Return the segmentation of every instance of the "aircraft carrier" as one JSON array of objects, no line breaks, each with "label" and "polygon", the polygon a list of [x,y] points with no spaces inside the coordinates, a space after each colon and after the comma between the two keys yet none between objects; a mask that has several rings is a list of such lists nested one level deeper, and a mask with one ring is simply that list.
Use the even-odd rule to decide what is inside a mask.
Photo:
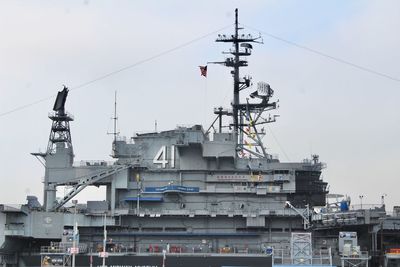
[{"label": "aircraft carrier", "polygon": [[[261,37],[244,33],[238,22],[238,11],[236,10],[234,32],[228,35],[220,34],[215,41],[233,45],[222,62],[209,62],[229,67],[233,78],[233,100],[229,108],[218,107],[214,109],[215,119],[210,127],[204,129],[201,125],[137,134],[129,138],[120,137],[115,130],[112,145],[112,161],[74,161],[74,156],[70,124],[75,118],[64,109],[69,91],[65,86],[58,94],[50,115],[51,127],[46,153],[33,153],[45,166],[43,206],[35,196],[28,196],[26,205],[0,205],[0,266],[139,266],[186,266],[198,267],[298,265],[335,266],[377,266],[386,262],[387,266],[394,266],[398,256],[400,220],[395,216],[387,216],[384,203],[373,207],[354,208],[347,199],[337,194],[335,201],[327,203],[327,183],[322,180],[321,173],[325,166],[316,155],[298,162],[282,162],[268,153],[263,143],[268,123],[274,122],[278,116],[274,113],[278,107],[272,87],[266,82],[253,82],[250,76],[240,76],[240,70],[248,65],[246,58],[252,55],[253,46],[263,42]],[[77,203],[74,198],[90,186],[106,186],[105,200]],[[56,198],[57,190],[65,187],[70,189],[61,200]],[[207,76],[207,66],[201,66],[201,75]]]}]

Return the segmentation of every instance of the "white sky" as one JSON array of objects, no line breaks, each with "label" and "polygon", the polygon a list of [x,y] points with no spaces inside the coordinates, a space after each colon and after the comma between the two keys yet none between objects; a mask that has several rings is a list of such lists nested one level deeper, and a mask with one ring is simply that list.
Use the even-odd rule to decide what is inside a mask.
[{"label": "white sky", "polygon": [[[233,23],[234,8],[239,7],[240,23],[400,79],[400,1],[189,1],[173,1],[0,1],[0,114],[29,103],[54,95],[65,84],[71,88],[113,71],[153,56]],[[400,143],[399,81],[390,80],[328,59],[264,35],[264,45],[256,45],[249,67],[243,74],[251,74],[256,82],[262,80],[270,83],[280,101],[279,121],[270,126],[285,152],[270,134],[264,139],[271,154],[279,154],[281,160],[299,161],[316,152],[329,167],[322,174],[330,184],[330,192],[351,195],[354,205],[359,203],[358,195],[364,195],[363,203],[379,203],[381,195],[385,193],[388,206],[400,204],[398,174]],[[207,81],[199,75],[198,65],[224,58],[220,52],[229,46],[213,42],[217,33],[190,45],[87,86],[71,91],[67,103],[67,110],[75,115],[72,132],[76,160],[87,159],[109,159],[112,137],[106,134],[111,128],[114,89],[118,91],[119,128],[122,135],[131,136],[134,131],[152,130],[157,119],[159,130],[172,129],[178,124],[210,123],[213,119],[212,107],[229,104],[232,96],[230,71],[222,66],[210,65]],[[29,152],[45,151],[51,121],[46,117],[55,100],[51,99],[0,117],[0,203],[25,203],[26,194],[37,195],[42,201],[42,186],[43,168]],[[84,191],[79,198],[83,200],[98,198],[98,194]],[[232,33],[231,27],[220,33]]]}]

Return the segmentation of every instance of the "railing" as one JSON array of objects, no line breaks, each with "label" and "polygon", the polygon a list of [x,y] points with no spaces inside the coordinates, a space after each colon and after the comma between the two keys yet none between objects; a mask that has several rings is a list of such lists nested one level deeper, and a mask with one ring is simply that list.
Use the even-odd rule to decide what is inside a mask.
[{"label": "railing", "polygon": [[[321,265],[332,266],[332,255],[330,247],[329,249],[323,249],[315,251],[313,251],[313,254],[308,257],[304,257],[303,261],[309,263],[307,264]],[[293,264],[295,259],[290,255],[290,250],[278,249],[274,249],[273,252],[273,265],[280,264]],[[296,258],[296,260],[301,260],[298,258]]]},{"label": "railing", "polygon": [[[221,41],[232,40],[235,38],[235,35],[231,34],[233,35],[218,34],[218,36],[217,41]],[[251,34],[239,34],[238,37],[238,39],[245,40],[251,40],[256,39],[258,38],[254,38]]]},{"label": "railing", "polygon": [[[284,249],[274,249],[272,254],[268,253],[266,247],[257,242],[245,244],[241,243],[234,243],[223,246],[213,247],[212,243],[205,240],[194,243],[171,243],[171,244],[164,242],[158,244],[152,243],[143,243],[137,246],[132,243],[107,244],[107,252],[112,255],[122,255],[136,253],[134,254],[154,255],[161,254],[165,251],[168,255],[203,255],[224,256],[222,255],[237,256],[244,255],[257,257],[266,256],[273,256],[273,264],[291,264],[293,260],[290,255],[290,250]],[[331,266],[332,262],[331,249],[325,249],[314,251],[312,257],[306,259],[313,264]],[[69,254],[72,246],[71,244],[63,243],[53,243],[49,246],[41,247],[40,252],[42,254]],[[95,254],[103,251],[102,244],[98,243],[91,247],[87,247],[85,243],[81,243],[79,246],[79,253],[93,253]],[[362,258],[368,258],[368,254],[362,254],[358,255]]]},{"label": "railing", "polygon": [[358,204],[354,205],[350,205],[348,210],[344,211],[340,211],[340,207],[333,207],[325,208],[321,209],[321,213],[318,213],[318,215],[325,216],[332,216],[332,217],[338,214],[346,215],[346,213],[349,217],[352,213],[355,217],[356,216],[358,212],[363,212],[361,211],[368,210],[383,213],[385,213],[390,216],[390,212],[386,212],[382,205],[382,204]]},{"label": "railing", "polygon": [[[134,142],[133,138],[137,134],[141,134],[138,132],[134,132],[133,135],[133,137],[128,137],[124,136],[118,136],[116,137],[116,141],[121,141],[126,143],[127,144],[134,144]],[[147,133],[152,131],[147,131],[149,132],[140,132],[143,133]]]},{"label": "railing", "polygon": [[[72,247],[72,243],[53,243],[49,246],[42,246],[40,249],[40,253],[43,254],[69,254],[73,245]],[[82,244],[78,244],[76,247],[79,249],[79,253],[88,253],[87,244],[83,243]]]},{"label": "railing", "polygon": [[341,259],[341,266],[368,266],[368,262],[371,258],[368,253],[367,251],[360,251],[359,253],[353,254],[349,256],[342,256]]},{"label": "railing", "polygon": [[279,160],[279,155],[277,154],[270,154],[269,157],[269,159],[274,160]]},{"label": "railing", "polygon": [[[139,213],[143,217],[145,216],[156,217],[174,215],[202,216],[204,216],[215,214],[217,216],[241,216],[245,217],[268,216],[299,216],[296,212],[290,209],[256,209],[250,210],[242,209],[244,210],[221,209],[217,209],[213,210],[207,209],[198,209],[194,210],[188,209],[170,209],[158,210],[154,209],[140,208]],[[136,208],[130,208],[127,206],[121,208],[125,214],[127,209],[129,214],[137,214],[138,212]]]},{"label": "railing", "polygon": [[223,111],[228,113],[232,113],[233,115],[233,109],[229,108],[215,107],[214,108],[214,112],[218,112],[222,110]]},{"label": "railing", "polygon": [[178,129],[183,128],[188,128],[189,129],[196,125],[197,124],[177,124],[176,128]]},{"label": "railing", "polygon": [[342,258],[356,258],[365,259],[369,258],[369,252],[367,251],[357,251],[355,252],[354,252],[350,255],[346,256],[342,256]]},{"label": "railing", "polygon": [[[65,112],[63,117],[66,118],[72,118],[70,119],[74,120],[74,116],[70,113],[69,112]],[[51,112],[49,112],[48,115],[49,118],[58,117],[57,112],[53,111]]]},{"label": "railing", "polygon": [[67,249],[65,247],[53,246],[42,246],[40,250],[41,255],[42,254],[59,253],[67,253]]},{"label": "railing", "polygon": [[397,212],[390,211],[385,213],[387,214],[386,215],[389,217],[400,217],[400,213],[396,211]]},{"label": "railing", "polygon": [[354,204],[349,206],[349,210],[378,210],[382,208],[382,204]]},{"label": "railing", "polygon": [[[170,254],[214,254],[227,255],[225,254],[234,255],[241,255],[245,254],[250,255],[265,255],[265,251],[261,248],[259,244],[249,244],[248,246],[243,244],[231,244],[228,246],[213,248],[210,243],[206,242],[207,243],[199,243],[195,244],[191,243],[182,243],[178,244],[176,243],[170,244],[166,243],[156,244],[152,243],[142,244],[135,247],[131,244],[116,244],[111,247],[107,245],[107,253],[123,254],[130,253],[153,254],[163,253],[163,250]],[[96,252],[100,252],[104,250],[100,244],[95,248],[88,249],[89,251]]]},{"label": "railing", "polygon": [[80,160],[82,161],[74,162],[73,165],[75,167],[82,167],[89,166],[87,167],[98,166],[113,166],[115,162],[116,161],[112,161],[96,160]]}]

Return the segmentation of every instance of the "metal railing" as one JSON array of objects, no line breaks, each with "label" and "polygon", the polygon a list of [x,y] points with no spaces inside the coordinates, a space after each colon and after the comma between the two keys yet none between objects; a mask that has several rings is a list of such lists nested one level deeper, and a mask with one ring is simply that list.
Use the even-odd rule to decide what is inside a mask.
[{"label": "metal railing", "polygon": [[40,253],[43,254],[60,253],[60,254],[65,253],[67,253],[67,249],[65,247],[61,247],[57,245],[53,245],[55,246],[42,246],[40,250]]},{"label": "metal railing", "polygon": [[358,210],[378,210],[382,208],[382,204],[354,204],[349,206],[349,210],[353,211]]},{"label": "metal railing", "polygon": [[96,160],[82,160],[80,161],[74,162],[73,165],[75,167],[82,167],[89,166],[87,167],[98,166],[113,166],[115,162],[116,161],[112,161]]},{"label": "metal railing", "polygon": [[[40,253],[43,254],[70,254],[71,248],[73,247],[72,243],[51,243],[50,246],[42,246],[40,249]],[[87,244],[83,243],[82,244],[78,244],[76,247],[79,249],[79,253],[86,253],[88,252],[88,248]]]},{"label": "metal railing", "polygon": [[371,257],[368,253],[368,251],[360,251],[360,252],[349,256],[345,256],[341,257],[341,266],[346,267],[361,266],[359,267],[364,266],[368,267],[369,266],[368,263],[371,258]]},{"label": "metal railing", "polygon": [[[311,257],[304,258],[304,262],[308,262],[310,264],[317,265],[321,265],[332,266],[332,256],[331,249],[329,248],[327,249],[322,249],[313,251],[313,254],[309,256]],[[274,249],[273,252],[273,265],[286,264],[292,264],[294,263],[294,259],[291,255],[290,250],[284,249]]]},{"label": "metal railing", "polygon": [[[263,249],[259,243],[240,244],[238,243],[215,247],[213,247],[211,243],[207,242],[203,243],[200,241],[197,243],[173,243],[169,244],[165,242],[159,243],[142,243],[139,245],[135,246],[131,243],[120,243],[111,245],[107,245],[107,253],[124,254],[130,253],[147,254],[152,254],[163,253],[164,249],[168,254],[221,254],[223,255],[228,254],[233,255],[231,254],[265,255],[265,249]],[[103,251],[102,244],[98,244],[88,250],[94,252],[99,252]]]},{"label": "metal railing", "polygon": [[[135,208],[129,207],[128,205],[121,208],[124,213],[128,212],[130,214],[141,214],[143,218],[145,216],[155,217],[176,215],[189,216],[206,216],[210,215],[221,216],[227,216],[231,217],[236,216],[248,217],[267,216],[299,216],[296,212],[290,209],[261,209],[261,208],[237,210],[229,209],[214,209],[216,210],[205,209],[156,209],[140,208],[139,211]],[[300,210],[303,211],[303,209]]]},{"label": "metal railing", "polygon": [[[51,111],[53,112],[48,112],[48,116],[49,118],[53,118],[58,116],[56,111]],[[74,116],[70,113],[68,112],[64,112],[64,116],[61,117],[70,118],[73,120],[74,120]]]}]

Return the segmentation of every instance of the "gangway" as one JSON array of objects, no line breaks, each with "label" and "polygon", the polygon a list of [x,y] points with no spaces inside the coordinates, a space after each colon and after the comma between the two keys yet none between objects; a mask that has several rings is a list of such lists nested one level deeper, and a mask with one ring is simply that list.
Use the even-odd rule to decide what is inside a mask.
[{"label": "gangway", "polygon": [[125,164],[127,165],[116,165],[110,169],[109,170],[105,170],[93,175],[86,176],[80,179],[78,183],[75,185],[73,187],[64,197],[61,201],[56,204],[52,209],[52,211],[56,211],[74,197],[85,188],[88,186],[93,184],[103,179],[129,168],[133,165],[129,164]]}]

